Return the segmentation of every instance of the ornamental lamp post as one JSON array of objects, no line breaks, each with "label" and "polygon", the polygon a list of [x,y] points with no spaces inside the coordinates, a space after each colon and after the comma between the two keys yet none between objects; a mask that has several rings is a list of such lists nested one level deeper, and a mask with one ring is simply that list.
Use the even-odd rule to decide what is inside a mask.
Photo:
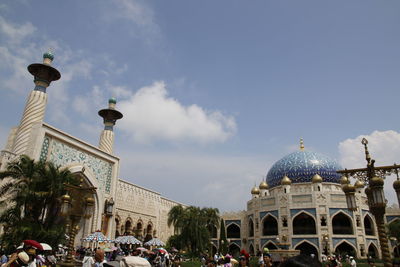
[{"label": "ornamental lamp post", "polygon": [[387,175],[396,174],[398,178],[394,183],[393,186],[396,191],[399,203],[400,205],[400,181],[398,175],[398,169],[400,169],[400,165],[396,165],[375,167],[375,160],[371,159],[368,149],[368,143],[367,139],[363,138],[361,143],[364,145],[365,154],[367,163],[367,168],[351,169],[336,171],[344,176],[341,180],[343,192],[345,193],[348,209],[353,211],[357,210],[357,204],[355,198],[355,186],[349,184],[349,181],[348,177],[352,177],[366,185],[365,193],[367,198],[369,209],[375,218],[376,221],[382,257],[385,267],[392,267],[389,246],[389,244],[386,232],[384,216],[385,215],[386,201],[383,188],[384,186],[384,179]]},{"label": "ornamental lamp post", "polygon": [[60,263],[60,266],[76,266],[73,256],[75,237],[79,229],[79,223],[82,218],[88,219],[94,214],[94,209],[95,201],[93,197],[96,191],[96,187],[86,186],[82,178],[79,185],[63,184],[67,191],[67,193],[61,197],[61,208],[60,215],[66,218],[67,223],[66,226],[66,233],[69,237],[67,248],[68,253],[66,259]]}]

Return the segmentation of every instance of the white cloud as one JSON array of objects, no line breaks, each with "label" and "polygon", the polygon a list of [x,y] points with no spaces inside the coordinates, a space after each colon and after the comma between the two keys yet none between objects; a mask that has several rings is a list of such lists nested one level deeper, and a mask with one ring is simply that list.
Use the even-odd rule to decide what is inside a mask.
[{"label": "white cloud", "polygon": [[236,132],[236,123],[233,117],[227,116],[218,111],[207,111],[197,105],[184,106],[175,99],[169,97],[164,82],[156,82],[150,86],[141,88],[130,99],[121,101],[118,106],[122,113],[124,113],[124,118],[119,124],[119,128],[131,135],[136,142],[145,143],[154,140],[183,141],[194,141],[202,143],[213,142],[223,142]]},{"label": "white cloud", "polygon": [[[362,135],[352,139],[347,139],[339,143],[340,162],[344,168],[362,168],[366,166],[364,147],[361,143],[362,138],[366,138],[368,141],[368,147],[371,157],[376,160],[375,166],[383,166],[396,164],[400,164],[400,133],[392,130],[386,131],[375,131],[368,135]],[[395,178],[394,176],[386,177],[385,186],[385,190],[386,198],[392,203],[397,201],[394,189],[393,189],[392,185]]]},{"label": "white cloud", "polygon": [[143,1],[133,0],[114,0],[112,1],[118,11],[113,12],[109,12],[108,16],[115,16],[120,18],[127,19],[137,24],[144,26],[154,25],[153,24],[154,15],[152,9],[145,5]]},{"label": "white cloud", "polygon": [[[246,208],[246,202],[252,198],[250,192],[254,184],[259,184],[266,171],[266,161],[262,156],[250,157],[221,156],[200,154],[195,152],[191,153],[186,151],[150,152],[124,148],[119,154],[123,161],[121,165],[121,178],[162,193],[163,196],[179,201],[186,204],[199,206],[218,207],[220,211],[241,210]],[[179,194],[176,193],[179,188]]]},{"label": "white cloud", "polygon": [[13,44],[19,43],[25,38],[30,35],[31,35],[36,31],[36,27],[33,26],[32,23],[28,22],[24,24],[21,25],[13,24],[7,21],[2,17],[0,15],[0,33],[7,38],[8,42],[12,43]]}]

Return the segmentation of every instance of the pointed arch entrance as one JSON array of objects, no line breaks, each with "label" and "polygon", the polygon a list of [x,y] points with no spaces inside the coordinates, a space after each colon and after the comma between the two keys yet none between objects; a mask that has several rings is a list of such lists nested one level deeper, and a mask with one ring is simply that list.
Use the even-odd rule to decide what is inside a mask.
[{"label": "pointed arch entrance", "polygon": [[315,219],[310,215],[305,212],[301,212],[300,214],[296,215],[294,219],[293,220],[293,234],[296,235],[305,235],[316,234],[316,226]]},{"label": "pointed arch entrance", "polygon": [[337,245],[335,249],[335,253],[338,255],[345,255],[356,256],[356,251],[354,247],[354,246],[349,243],[345,241],[343,241],[338,245]]},{"label": "pointed arch entrance", "polygon": [[342,212],[338,212],[332,219],[332,224],[333,234],[349,234],[349,235],[353,234],[353,226],[351,218],[346,214]]},{"label": "pointed arch entrance", "polygon": [[254,255],[255,253],[253,244],[250,244],[249,247],[249,251],[250,255]]},{"label": "pointed arch entrance", "polygon": [[368,247],[368,256],[371,256],[373,258],[378,258],[378,251],[376,247],[372,242]]},{"label": "pointed arch entrance", "polygon": [[278,222],[276,218],[271,215],[267,215],[263,221],[263,235],[265,236],[274,235],[278,235]]},{"label": "pointed arch entrance", "polygon": [[235,243],[231,243],[228,248],[229,254],[231,255],[235,258],[237,258],[240,254],[240,247]]},{"label": "pointed arch entrance", "polygon": [[248,232],[249,237],[253,237],[254,235],[254,224],[252,219],[250,217],[248,224],[249,234]]},{"label": "pointed arch entrance", "polygon": [[368,235],[375,235],[374,224],[372,218],[367,214],[364,218],[364,224],[365,234]]},{"label": "pointed arch entrance", "polygon": [[318,250],[315,246],[306,241],[303,241],[295,247],[296,250],[300,250],[300,254],[310,255],[313,254],[316,256],[319,255]]},{"label": "pointed arch entrance", "polygon": [[240,227],[234,223],[230,224],[227,228],[227,238],[240,238]]},{"label": "pointed arch entrance", "polygon": [[279,248],[274,244],[274,243],[270,241],[270,242],[267,243],[264,247],[269,249],[270,250],[275,250]]}]

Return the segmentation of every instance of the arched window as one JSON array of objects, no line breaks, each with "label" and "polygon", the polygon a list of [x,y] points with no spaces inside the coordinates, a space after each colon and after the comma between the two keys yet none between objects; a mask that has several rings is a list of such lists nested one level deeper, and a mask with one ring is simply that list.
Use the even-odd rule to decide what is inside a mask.
[{"label": "arched window", "polygon": [[143,227],[142,222],[139,221],[136,225],[136,236],[137,238],[141,238],[143,235],[143,229],[142,229]]},{"label": "arched window", "polygon": [[377,258],[378,256],[378,254],[376,246],[372,243],[371,243],[368,248],[368,255],[372,257],[373,258]]},{"label": "arched window", "polygon": [[238,225],[231,223],[233,224],[230,224],[227,228],[227,238],[240,238],[240,227]]},{"label": "arched window", "polygon": [[365,234],[368,235],[375,235],[374,229],[374,225],[372,220],[369,215],[366,215],[364,218],[364,224]]},{"label": "arched window", "polygon": [[115,222],[116,228],[115,237],[118,237],[120,234],[119,230],[120,228],[120,223],[119,219],[115,218]]},{"label": "arched window", "polygon": [[127,220],[125,224],[125,234],[127,235],[131,234],[132,226],[131,221]]},{"label": "arched window", "polygon": [[146,242],[152,239],[152,224],[149,223],[147,226],[146,230],[146,234],[145,237],[144,242]]},{"label": "arched window", "polygon": [[306,213],[302,212],[294,218],[293,223],[293,234],[298,235],[303,235],[316,234],[316,226],[314,218]]},{"label": "arched window", "polygon": [[250,217],[248,225],[249,233],[249,237],[253,237],[254,235],[254,224],[252,219]]},{"label": "arched window", "polygon": [[275,243],[270,242],[264,247],[267,248],[270,250],[275,250],[279,248],[274,244]]},{"label": "arched window", "polygon": [[214,225],[209,225],[207,228],[209,232],[211,238],[217,238],[217,227]]},{"label": "arched window", "polygon": [[335,254],[340,255],[345,255],[354,256],[356,255],[354,247],[349,244],[348,243],[343,241],[340,245],[337,246],[335,250]]},{"label": "arched window", "polygon": [[273,216],[269,215],[264,219],[263,224],[263,235],[278,235],[278,223],[276,219]]},{"label": "arched window", "polygon": [[300,250],[300,254],[311,255],[311,254],[318,255],[318,250],[312,245],[307,242],[302,242],[302,243],[296,246],[295,248],[296,250]]},{"label": "arched window", "polygon": [[228,248],[228,250],[229,254],[233,256],[234,258],[238,258],[240,255],[240,248],[237,244],[233,243],[231,243]]},{"label": "arched window", "polygon": [[250,255],[254,255],[255,253],[254,248],[252,244],[250,244],[249,247],[249,253]]},{"label": "arched window", "polygon": [[348,216],[341,212],[340,212],[333,217],[332,222],[333,234],[353,234],[353,229],[351,220]]}]

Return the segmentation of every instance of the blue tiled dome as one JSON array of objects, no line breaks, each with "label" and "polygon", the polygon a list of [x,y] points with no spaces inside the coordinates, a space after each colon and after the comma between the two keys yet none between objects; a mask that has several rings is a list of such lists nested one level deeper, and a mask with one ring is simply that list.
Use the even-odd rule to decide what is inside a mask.
[{"label": "blue tiled dome", "polygon": [[326,156],[314,152],[306,151],[299,151],[290,154],[277,161],[271,168],[268,173],[266,179],[267,184],[272,187],[280,185],[281,179],[286,175],[290,178],[293,183],[311,182],[314,175],[318,174],[322,177],[324,182],[340,183],[341,176],[335,171],[342,169],[340,165],[335,161]]}]

